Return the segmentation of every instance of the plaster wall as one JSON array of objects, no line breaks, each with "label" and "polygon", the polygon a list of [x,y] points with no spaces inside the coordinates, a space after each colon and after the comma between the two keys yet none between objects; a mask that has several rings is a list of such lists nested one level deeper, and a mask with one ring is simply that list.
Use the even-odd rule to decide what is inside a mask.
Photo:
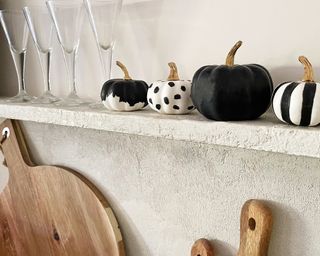
[{"label": "plaster wall", "polygon": [[[220,256],[235,256],[239,242],[239,215],[242,204],[249,198],[267,199],[275,215],[275,223],[269,255],[277,256],[320,255],[319,213],[320,181],[318,159],[190,143],[104,132],[31,123],[25,123],[24,128],[36,160],[40,163],[65,165],[84,173],[100,187],[111,202],[115,210],[122,228],[129,256],[161,255],[188,255],[190,247],[194,240],[204,236],[214,240]],[[178,63],[182,79],[191,78],[196,69],[205,64],[223,63],[229,48],[239,39],[245,41],[236,58],[237,63],[259,62],[269,68],[275,82],[300,79],[303,71],[296,58],[302,54],[309,57],[315,68],[315,75],[319,74],[320,60],[319,42],[320,34],[319,15],[320,3],[316,0],[223,1],[213,0],[125,0],[117,35],[118,40],[115,50],[115,59],[121,60],[127,65],[132,76],[149,82],[167,77],[167,62],[173,60]],[[79,53],[78,79],[80,95],[97,99],[103,80],[94,39],[87,20],[84,26]],[[16,76],[6,42],[1,29],[0,40],[0,59],[1,95],[13,95],[16,91]],[[39,95],[43,87],[40,68],[32,41],[30,39],[26,75],[27,88],[31,94]],[[55,38],[52,78],[54,94],[66,95],[65,74],[61,51]],[[15,0],[0,0],[0,8],[15,8],[24,6],[29,1]],[[123,76],[113,66],[113,76]]]},{"label": "plaster wall", "polygon": [[239,221],[241,205],[249,198],[266,199],[274,214],[274,227],[269,255],[276,256],[318,256],[320,251],[319,236],[320,217],[319,213],[320,187],[319,164],[318,159],[208,145],[188,142],[176,141],[93,130],[24,122],[23,128],[34,157],[39,163],[63,165],[76,169],[97,184],[109,200],[118,218],[123,233],[127,251],[129,256],[160,256],[164,255],[173,256],[187,255],[194,240],[201,237],[206,237],[212,240],[218,251],[218,256],[235,256],[239,242]]}]

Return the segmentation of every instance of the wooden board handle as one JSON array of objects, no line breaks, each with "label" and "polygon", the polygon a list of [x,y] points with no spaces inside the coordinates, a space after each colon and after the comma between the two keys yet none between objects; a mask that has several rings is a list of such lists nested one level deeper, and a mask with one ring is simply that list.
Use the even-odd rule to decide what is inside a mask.
[{"label": "wooden board handle", "polygon": [[5,156],[5,161],[7,165],[11,166],[17,164],[18,162],[23,165],[34,166],[34,165],[30,157],[24,137],[20,127],[18,121],[8,119],[0,124],[0,135],[3,136],[4,132],[7,131],[7,138],[2,137],[1,146],[2,150]]},{"label": "wooden board handle", "polygon": [[212,246],[208,240],[202,238],[202,239],[197,240],[193,245],[191,251],[191,256],[215,256],[214,251]]},{"label": "wooden board handle", "polygon": [[240,247],[238,252],[238,256],[268,256],[268,250],[272,229],[273,222],[272,213],[270,209],[261,201],[257,200],[248,200],[244,205],[241,212],[240,237]]}]

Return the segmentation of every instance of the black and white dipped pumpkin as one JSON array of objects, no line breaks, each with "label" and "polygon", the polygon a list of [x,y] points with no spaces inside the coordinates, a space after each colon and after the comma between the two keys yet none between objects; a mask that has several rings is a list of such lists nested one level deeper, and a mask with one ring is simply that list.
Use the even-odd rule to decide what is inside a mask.
[{"label": "black and white dipped pumpkin", "polygon": [[292,82],[286,82],[279,85],[275,90],[273,96],[273,109],[278,119],[284,122],[295,125],[302,126],[315,126],[320,124],[320,83],[314,82],[313,75],[313,69],[311,64],[306,57],[300,55],[299,60],[304,66],[304,76],[302,81]]},{"label": "black and white dipped pumpkin", "polygon": [[170,69],[170,73],[168,77],[167,81],[157,81],[150,85],[147,96],[150,107],[154,110],[160,113],[165,114],[185,114],[189,113],[195,109],[191,99],[191,80],[180,80],[176,64],[174,62],[170,62],[169,65]]},{"label": "black and white dipped pumpkin", "polygon": [[262,115],[267,110],[270,105],[273,88],[273,84],[272,79],[267,69],[262,66],[257,64],[241,65],[234,65],[234,57],[236,52],[243,43],[239,40],[230,51],[227,57],[225,65],[210,65],[202,67],[195,73],[192,83],[192,91],[191,95],[193,103],[200,113],[209,119],[220,121],[226,121],[249,120],[255,119]]},{"label": "black and white dipped pumpkin", "polygon": [[141,80],[134,80],[130,77],[127,69],[121,62],[117,61],[116,64],[121,68],[124,73],[124,79],[111,79],[104,83],[101,92],[101,99],[105,107],[110,110],[117,111],[133,111],[141,109],[148,105],[147,100],[147,93],[148,87],[147,83]]}]

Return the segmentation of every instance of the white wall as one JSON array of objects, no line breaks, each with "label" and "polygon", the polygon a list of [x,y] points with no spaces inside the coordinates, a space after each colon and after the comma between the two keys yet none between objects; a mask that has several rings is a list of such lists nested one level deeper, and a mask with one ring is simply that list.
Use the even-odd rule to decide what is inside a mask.
[{"label": "white wall", "polygon": [[[161,255],[188,255],[189,248],[194,240],[202,236],[215,240],[220,256],[235,256],[239,240],[239,212],[244,201],[253,197],[270,200],[269,204],[275,213],[275,225],[270,252],[271,256],[318,256],[320,252],[319,241],[319,199],[320,191],[319,160],[310,158],[302,158],[285,155],[207,146],[203,145],[92,131],[26,123],[25,129],[37,160],[49,164],[63,164],[83,172],[100,186],[112,203],[120,220],[129,254],[133,256]],[[316,77],[320,78],[320,24],[319,20],[320,2],[316,0],[270,0],[266,1],[246,0],[239,1],[203,0],[160,0],[140,1],[125,1],[117,35],[118,39],[115,56],[126,64],[132,76],[149,82],[167,77],[167,62],[173,60],[178,63],[182,78],[191,78],[196,69],[205,64],[223,64],[227,51],[240,38],[244,43],[236,58],[237,63],[260,63],[269,68],[275,82],[302,78],[303,69],[296,59],[301,54],[306,55],[314,65]],[[98,99],[102,77],[93,37],[88,22],[84,27],[79,57],[79,89],[81,94]],[[0,39],[0,93],[4,95],[13,94],[16,87],[16,78],[3,34]],[[27,86],[30,92],[38,95],[42,87],[39,66],[31,40],[27,71]],[[61,53],[56,41],[53,65],[53,90],[60,95],[66,94]],[[0,0],[0,7],[23,6],[22,1]],[[114,69],[114,77],[122,74]]]},{"label": "white wall", "polygon": [[24,123],[23,129],[27,137],[28,144],[35,159],[40,163],[67,166],[81,172],[101,188],[114,209],[123,233],[128,256],[189,256],[190,247],[197,238],[204,237],[210,239],[217,248],[218,256],[235,256],[239,245],[240,211],[243,203],[250,198],[266,199],[274,214],[274,228],[272,236],[269,256],[318,256],[320,252],[319,235],[320,218],[319,214],[320,188],[319,159],[290,156],[279,154],[247,150],[170,140],[66,127],[31,123]]},{"label": "white wall", "polygon": [[[244,43],[236,58],[236,63],[259,63],[269,68],[275,83],[302,78],[303,69],[297,59],[299,55],[303,54],[309,57],[315,68],[315,75],[320,74],[320,49],[318,41],[320,37],[320,27],[319,18],[320,3],[316,0],[303,1],[299,0],[270,0],[266,1],[244,0],[240,1],[198,0],[124,0],[124,5],[117,34],[118,39],[115,51],[115,58],[124,61],[133,77],[146,80],[150,82],[168,77],[167,61],[175,60],[179,66],[182,78],[192,78],[193,73],[201,66],[205,64],[222,64],[228,51],[237,40],[241,39]],[[102,82],[102,73],[93,36],[87,19],[83,29],[81,47],[80,45],[78,77],[80,94],[98,99]],[[30,51],[27,70],[27,85],[31,93],[38,94],[43,88],[38,61],[35,54],[33,45],[30,39]],[[15,88],[15,76],[12,72],[13,66],[2,36],[1,39],[1,67],[0,75],[5,86],[1,86],[0,92],[9,92],[5,87]],[[61,51],[55,38],[55,56],[53,62],[53,90],[63,96],[66,92],[64,74],[65,70],[63,65]],[[11,8],[24,5],[32,0],[0,0],[0,8]],[[122,76],[121,72],[114,67],[114,77]],[[3,65],[8,65],[4,72]]]}]

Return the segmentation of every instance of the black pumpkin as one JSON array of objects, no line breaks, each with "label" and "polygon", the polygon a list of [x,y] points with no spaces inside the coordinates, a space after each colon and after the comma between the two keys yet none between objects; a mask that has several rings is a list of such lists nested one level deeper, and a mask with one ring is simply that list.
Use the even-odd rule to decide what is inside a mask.
[{"label": "black pumpkin", "polygon": [[257,118],[263,114],[268,108],[270,104],[272,95],[273,87],[272,79],[267,69],[258,64],[240,65],[234,65],[234,57],[237,50],[242,44],[241,40],[234,45],[229,53],[226,60],[226,65],[212,65],[201,67],[194,75],[192,85],[191,96],[194,104],[200,113],[212,120],[223,121],[251,120]]},{"label": "black pumpkin", "polygon": [[148,105],[147,100],[147,95],[148,87],[147,83],[141,80],[132,80],[129,74],[127,69],[121,62],[117,61],[116,64],[121,68],[125,75],[124,79],[111,79],[104,83],[101,92],[101,99],[106,108],[110,110],[117,111],[133,111],[141,109]]}]

